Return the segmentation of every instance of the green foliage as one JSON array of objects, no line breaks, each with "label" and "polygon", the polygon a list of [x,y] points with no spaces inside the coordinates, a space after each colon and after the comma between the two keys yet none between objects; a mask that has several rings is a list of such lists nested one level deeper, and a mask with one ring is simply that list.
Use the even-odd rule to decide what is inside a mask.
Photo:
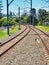
[{"label": "green foliage", "polygon": [[0,21],[0,26],[3,26],[4,23],[6,26],[6,18],[4,17],[5,18],[1,18]]},{"label": "green foliage", "polygon": [[49,32],[49,26],[42,26],[44,25],[40,26],[39,25],[37,26],[36,27],[41,29],[47,32]]},{"label": "green foliage", "polygon": [[0,39],[2,39],[8,36],[7,33],[7,31],[3,29],[4,30],[0,30]]},{"label": "green foliage", "polygon": [[35,16],[34,19],[34,25],[38,25],[39,21]]},{"label": "green foliage", "polygon": [[0,28],[2,26],[2,22],[0,18]]},{"label": "green foliage", "polygon": [[30,16],[28,16],[27,19],[27,23],[30,23]]},{"label": "green foliage", "polygon": [[7,19],[5,17],[1,19],[2,22],[2,26],[6,26],[7,24]]},{"label": "green foliage", "polygon": [[15,25],[16,23],[15,19],[9,18],[9,23],[10,27],[11,25]]},{"label": "green foliage", "polygon": [[[22,16],[21,19],[22,23],[30,23],[30,16]],[[35,16],[34,18],[34,25],[37,25],[39,22],[37,18]]]},{"label": "green foliage", "polygon": [[[3,17],[5,18],[1,18],[0,21],[0,26],[7,26],[7,18]],[[9,22],[10,27],[11,25],[15,25],[16,23],[15,19],[10,17],[8,22]]]},{"label": "green foliage", "polygon": [[[7,32],[7,30],[5,29],[1,30],[3,29],[0,29],[0,39],[2,39],[8,37]],[[15,26],[14,26],[13,30],[11,27],[10,30],[10,34],[15,34],[18,30],[18,25],[17,25]]]},{"label": "green foliage", "polygon": [[21,23],[30,23],[30,16],[22,16],[21,19]]},{"label": "green foliage", "polygon": [[19,21],[19,17],[16,17],[15,21],[18,23]]},{"label": "green foliage", "polygon": [[16,26],[12,26],[14,27],[10,29],[10,34],[15,34],[18,30],[19,26],[17,24]]},{"label": "green foliage", "polygon": [[45,21],[46,23],[49,22],[49,11],[47,11],[43,9],[39,9],[38,13],[39,11],[39,17],[38,15],[39,19],[39,23],[37,24],[41,25],[45,25]]},{"label": "green foliage", "polygon": [[45,21],[49,21],[49,17],[46,17]]}]

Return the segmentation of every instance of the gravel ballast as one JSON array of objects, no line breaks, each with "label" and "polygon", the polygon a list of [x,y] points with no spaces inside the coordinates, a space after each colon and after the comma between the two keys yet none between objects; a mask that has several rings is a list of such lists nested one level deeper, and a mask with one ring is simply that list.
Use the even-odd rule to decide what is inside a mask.
[{"label": "gravel ballast", "polygon": [[0,58],[0,65],[47,65],[47,61],[45,55],[45,51],[44,53],[45,48],[42,43],[39,37],[37,36],[39,35],[35,35],[37,34],[33,31],[31,31],[24,39],[12,48],[2,56]]}]

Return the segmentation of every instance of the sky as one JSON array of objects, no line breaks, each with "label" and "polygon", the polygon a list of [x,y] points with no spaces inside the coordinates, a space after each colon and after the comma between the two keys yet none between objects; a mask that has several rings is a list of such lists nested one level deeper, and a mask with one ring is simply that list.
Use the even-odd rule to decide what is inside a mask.
[{"label": "sky", "polygon": [[[30,4],[26,2],[23,1],[25,0],[14,0],[13,3],[11,3],[9,7],[9,11],[11,11],[15,13],[15,14],[18,13],[18,7],[22,8],[21,9],[26,7],[30,7]],[[42,7],[48,6],[47,5],[47,3],[43,1],[39,0],[32,0],[32,7],[36,9],[37,12],[39,8],[40,9]],[[7,5],[6,1],[8,0],[2,0],[3,8],[3,9],[2,13],[6,14],[6,10],[7,6],[5,5]],[[30,8],[25,9],[28,11],[29,11]],[[45,8],[43,9],[49,10],[49,8]],[[20,11],[23,12],[24,12],[24,8],[23,10]],[[29,2],[31,1],[29,0],[28,0]],[[8,1],[10,2],[11,0]]]}]

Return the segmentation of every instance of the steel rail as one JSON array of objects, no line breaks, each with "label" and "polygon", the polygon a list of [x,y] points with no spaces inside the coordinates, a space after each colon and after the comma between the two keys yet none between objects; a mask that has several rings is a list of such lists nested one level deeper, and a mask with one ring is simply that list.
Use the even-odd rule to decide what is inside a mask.
[{"label": "steel rail", "polygon": [[27,28],[27,26],[23,31],[13,37],[9,39],[4,41],[5,42],[1,41],[4,42],[0,44],[0,47],[6,44],[12,40],[17,37],[24,32]]},{"label": "steel rail", "polygon": [[43,30],[39,30],[41,29],[35,27],[35,28],[43,33],[47,36],[49,37],[49,35],[45,32]]},{"label": "steel rail", "polygon": [[[29,28],[26,29],[27,32],[23,35],[23,37],[21,37],[22,38],[15,42],[13,45],[10,46],[9,48],[7,48],[5,51],[2,52],[0,52],[0,57],[14,46],[19,43],[22,39],[25,38],[28,34],[32,30]],[[18,35],[21,36],[21,35]],[[24,34],[22,33],[22,34]],[[28,30],[27,29],[28,29]],[[25,31],[24,31],[25,32]],[[2,47],[1,48],[2,48]]]},{"label": "steel rail", "polygon": [[[34,27],[34,29],[32,27],[31,29],[35,32],[36,32],[39,37],[40,38],[42,42],[45,47],[46,51],[47,49],[48,56],[49,54],[49,50],[45,43],[40,35],[35,29],[36,29],[38,29]],[[42,30],[41,32],[43,33]],[[45,33],[45,35],[46,35],[46,34]]]}]

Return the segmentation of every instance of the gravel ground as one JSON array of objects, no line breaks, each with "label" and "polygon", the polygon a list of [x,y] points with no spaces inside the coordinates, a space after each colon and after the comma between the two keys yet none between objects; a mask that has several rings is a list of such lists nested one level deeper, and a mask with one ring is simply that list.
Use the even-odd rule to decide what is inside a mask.
[{"label": "gravel ground", "polygon": [[44,53],[45,48],[42,43],[38,36],[37,36],[35,32],[31,31],[28,35],[29,36],[27,36],[20,42],[12,48],[6,53],[4,55],[0,57],[0,65],[47,65],[47,61],[45,55],[45,51]]}]

